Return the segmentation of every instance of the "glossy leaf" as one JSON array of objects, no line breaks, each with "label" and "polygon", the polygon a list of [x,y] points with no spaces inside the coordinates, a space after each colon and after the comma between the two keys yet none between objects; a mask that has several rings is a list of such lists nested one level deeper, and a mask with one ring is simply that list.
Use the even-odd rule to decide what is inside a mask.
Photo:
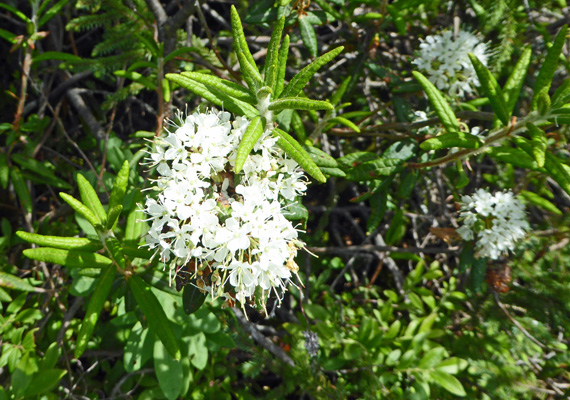
[{"label": "glossy leaf", "polygon": [[19,238],[29,243],[35,244],[39,246],[70,250],[75,249],[75,250],[94,251],[101,249],[103,245],[98,241],[93,241],[87,238],[68,237],[50,236],[22,231],[17,231],[16,234]]},{"label": "glossy leaf", "polygon": [[420,148],[425,151],[444,149],[455,147],[477,149],[484,143],[477,136],[463,132],[452,132],[450,133],[445,133],[429,139],[421,143]]},{"label": "glossy leaf", "polygon": [[277,143],[285,152],[288,155],[294,160],[310,175],[318,181],[322,183],[326,182],[326,179],[318,167],[307,153],[298,142],[285,132],[277,128],[273,130],[273,134],[279,138]]},{"label": "glossy leaf", "polygon": [[274,98],[279,98],[284,86],[284,82],[290,41],[289,35],[285,35],[283,41],[279,50],[278,59],[278,64],[277,75],[275,80],[275,84],[271,87],[274,94]]},{"label": "glossy leaf", "polygon": [[486,154],[495,159],[502,162],[509,163],[515,166],[532,170],[536,170],[540,168],[535,160],[524,151],[520,149],[506,146],[498,146],[496,147],[491,147],[488,149]]},{"label": "glossy leaf", "polygon": [[309,51],[311,57],[316,58],[318,49],[318,44],[316,34],[314,29],[309,19],[302,15],[300,15],[298,19],[299,27],[300,32],[302,41],[305,46]]},{"label": "glossy leaf", "polygon": [[32,213],[33,209],[33,204],[31,196],[27,185],[25,181],[19,168],[12,166],[10,169],[10,177],[21,206],[26,213]]},{"label": "glossy leaf", "polygon": [[403,164],[402,160],[396,159],[390,159],[378,158],[374,160],[364,162],[347,171],[347,179],[353,181],[365,181],[378,179],[380,177],[390,175],[403,169]]},{"label": "glossy leaf", "polygon": [[282,98],[272,101],[269,105],[268,109],[272,111],[280,111],[288,109],[305,110],[327,110],[331,111],[335,109],[330,102],[324,101],[313,100],[301,97],[289,97],[287,98]]},{"label": "glossy leaf", "polygon": [[466,393],[460,381],[452,375],[448,374],[448,373],[441,370],[435,370],[428,373],[434,382],[449,392],[457,396],[464,397]]},{"label": "glossy leaf", "polygon": [[523,52],[520,58],[515,66],[503,88],[503,93],[505,104],[505,108],[508,115],[512,116],[516,104],[521,92],[531,59],[532,51],[528,46]]},{"label": "glossy leaf", "polygon": [[68,250],[43,247],[26,249],[22,252],[28,258],[40,261],[57,264],[72,268],[103,268],[108,266],[113,262],[108,258],[98,253],[75,250]]},{"label": "glossy leaf", "polygon": [[453,111],[439,90],[423,75],[417,71],[413,71],[412,74],[420,84],[424,90],[434,110],[447,131],[451,133],[459,131],[459,124]]},{"label": "glossy leaf", "polygon": [[346,174],[342,169],[333,167],[334,168],[328,167],[319,167],[322,173],[326,176],[331,176],[345,178]]},{"label": "glossy leaf", "polygon": [[102,223],[106,220],[106,213],[100,200],[94,188],[84,176],[78,173],[77,178],[77,182],[79,190],[81,197],[82,203],[90,209],[98,218]]},{"label": "glossy leaf", "polygon": [[36,289],[26,281],[20,278],[10,274],[0,271],[0,287],[28,292],[34,291]]},{"label": "glossy leaf", "polygon": [[238,99],[231,97],[224,93],[212,87],[210,88],[203,84],[182,75],[174,74],[166,74],[166,78],[189,90],[199,96],[237,115],[243,115],[249,118],[252,118],[258,115],[258,111],[250,104]]},{"label": "glossy leaf", "polygon": [[266,122],[264,118],[260,116],[256,116],[249,124],[240,143],[238,148],[234,170],[236,174],[237,173],[241,172],[246,160],[254,146],[262,135],[264,131]]},{"label": "glossy leaf", "polygon": [[95,285],[95,289],[91,295],[81,327],[77,337],[75,350],[74,354],[76,358],[79,358],[87,348],[88,342],[92,335],[100,314],[103,308],[103,306],[109,295],[116,275],[116,269],[114,265],[109,265],[103,269]]},{"label": "glossy leaf", "polygon": [[181,75],[220,91],[234,98],[245,101],[245,102],[253,105],[256,103],[256,99],[252,96],[251,92],[242,86],[233,82],[223,79],[217,77],[209,74],[193,72],[182,72]]},{"label": "glossy leaf", "polygon": [[91,225],[97,229],[101,227],[101,221],[98,216],[97,216],[88,208],[82,203],[78,200],[71,196],[65,193],[61,192],[60,197],[72,208],[79,214],[88,221]]},{"label": "glossy leaf", "polygon": [[113,187],[111,193],[109,201],[109,216],[111,213],[113,208],[123,204],[123,202],[127,187],[129,178],[129,161],[125,160],[114,181]]},{"label": "glossy leaf", "polygon": [[178,341],[174,333],[171,322],[168,319],[161,305],[149,286],[139,276],[133,276],[128,281],[130,289],[133,294],[138,305],[145,316],[150,328],[158,337],[170,355],[179,361],[181,355]]},{"label": "glossy leaf", "polygon": [[487,67],[473,54],[469,53],[470,60],[474,68],[484,93],[487,97],[495,114],[504,125],[508,125],[510,116],[507,109],[502,91],[494,76],[491,73]]},{"label": "glossy leaf", "polygon": [[557,70],[559,58],[566,39],[568,25],[564,25],[560,30],[548,52],[539,71],[539,73],[534,86],[534,95],[532,101],[532,108],[536,109],[538,105],[538,98],[541,92],[547,93],[552,83],[556,70]]},{"label": "glossy leaf", "polygon": [[329,62],[343,51],[344,47],[340,46],[328,52],[314,60],[311,64],[304,68],[296,75],[291,79],[289,83],[284,89],[280,96],[280,98],[294,97],[298,95],[308,82],[321,67]]},{"label": "glossy leaf", "polygon": [[184,286],[182,298],[183,302],[183,306],[184,312],[188,315],[192,314],[200,308],[204,302],[206,298],[206,293],[202,293],[199,288],[194,285],[189,284]]},{"label": "glossy leaf", "polygon": [[339,166],[336,160],[327,153],[313,146],[303,146],[303,147],[318,167],[337,168]]},{"label": "glossy leaf", "polygon": [[529,134],[531,138],[531,144],[532,148],[533,156],[536,162],[539,167],[543,167],[545,162],[545,154],[547,146],[547,140],[545,132],[531,123],[526,124]]},{"label": "glossy leaf", "polygon": [[109,211],[105,228],[108,230],[111,230],[118,219],[124,207],[120,204],[117,205],[111,208],[109,208]]},{"label": "glossy leaf", "polygon": [[361,131],[359,127],[351,121],[341,116],[337,116],[337,117],[332,118],[327,122],[333,123],[337,123],[345,126],[351,129],[357,133],[360,133]]},{"label": "glossy leaf", "polygon": [[264,80],[264,85],[272,89],[274,88],[278,74],[279,66],[279,48],[281,41],[282,33],[285,21],[285,15],[284,17],[279,18],[275,25],[274,24],[272,35],[267,49],[267,53],[264,68],[265,77]]},{"label": "glossy leaf", "polygon": [[244,80],[245,80],[251,90],[254,90],[261,86],[262,79],[258,69],[247,44],[239,15],[234,5],[231,6],[231,17],[232,31],[236,53],[240,65]]}]

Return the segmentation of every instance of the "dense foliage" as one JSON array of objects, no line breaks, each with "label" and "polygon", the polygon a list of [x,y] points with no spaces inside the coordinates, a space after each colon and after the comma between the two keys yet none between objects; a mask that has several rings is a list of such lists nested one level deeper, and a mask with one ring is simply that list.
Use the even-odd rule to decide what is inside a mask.
[{"label": "dense foliage", "polygon": [[568,398],[570,394],[570,154],[570,73],[569,8],[565,0],[367,1],[340,0],[227,2],[135,0],[10,0],[0,3],[0,50],[3,57],[0,136],[0,399],[187,399],[360,399],[501,399]]}]

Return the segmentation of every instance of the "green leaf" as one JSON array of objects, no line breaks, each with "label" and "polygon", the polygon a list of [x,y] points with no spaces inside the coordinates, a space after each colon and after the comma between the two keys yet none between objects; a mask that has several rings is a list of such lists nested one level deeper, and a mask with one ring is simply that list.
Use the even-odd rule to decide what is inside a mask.
[{"label": "green leaf", "polygon": [[543,167],[545,162],[545,154],[547,146],[547,140],[545,132],[531,123],[527,123],[526,126],[528,130],[529,134],[531,138],[531,143],[533,156],[536,162],[539,167]]},{"label": "green leaf", "polygon": [[447,131],[451,133],[459,131],[459,124],[453,111],[439,90],[423,75],[419,72],[413,70],[412,74],[420,84],[424,90],[429,100],[437,115]]},{"label": "green leaf", "polygon": [[454,375],[465,369],[468,365],[467,361],[456,357],[452,357],[443,361],[434,367],[436,370],[440,371]]},{"label": "green leaf", "polygon": [[114,76],[125,78],[137,83],[143,86],[148,90],[154,91],[157,88],[156,83],[143,75],[137,72],[133,71],[118,70],[113,72]]},{"label": "green leaf", "polygon": [[279,51],[277,65],[278,65],[277,76],[274,85],[271,87],[274,95],[272,96],[275,98],[279,98],[284,86],[284,82],[290,41],[289,35],[285,35]]},{"label": "green leaf", "polygon": [[198,370],[202,370],[206,367],[208,358],[208,348],[206,345],[206,337],[203,331],[199,333],[190,337],[190,342],[188,351],[191,358],[191,362],[193,366],[197,368]]},{"label": "green leaf", "polygon": [[334,106],[330,102],[324,101],[313,100],[305,98],[299,97],[290,97],[286,98],[281,98],[273,101],[269,104],[268,109],[272,111],[280,111],[288,109],[307,110],[326,110],[330,111],[334,110]]},{"label": "green leaf", "polygon": [[345,126],[351,129],[357,133],[360,133],[361,131],[359,127],[351,121],[341,116],[337,116],[328,120],[328,122],[333,123],[337,123]]},{"label": "green leaf", "polygon": [[19,361],[13,374],[12,373],[11,381],[14,393],[19,397],[22,395],[31,382],[34,374],[38,369],[37,363],[32,351],[26,351],[22,357]]},{"label": "green leaf", "polygon": [[331,176],[344,178],[346,177],[346,173],[342,170],[340,168],[322,167],[318,167],[320,168],[322,173],[326,176]]},{"label": "green leaf", "polygon": [[10,169],[10,175],[13,186],[16,193],[20,202],[20,204],[24,211],[28,213],[32,213],[33,209],[33,204],[31,196],[26,183],[19,168],[12,166]]},{"label": "green leaf", "polygon": [[[436,365],[440,363],[445,355],[446,351],[444,347],[436,347],[426,352],[420,361],[418,367],[422,369],[431,369]],[[435,315],[434,313],[430,315]]]},{"label": "green leaf", "polygon": [[449,392],[457,396],[464,397],[466,393],[460,381],[452,375],[440,370],[429,371],[430,376],[434,382]]},{"label": "green leaf", "polygon": [[158,337],[170,355],[179,361],[181,355],[178,341],[174,333],[171,322],[167,318],[164,310],[149,286],[139,276],[133,276],[128,281],[130,289],[133,294],[138,305],[145,316],[150,328]]},{"label": "green leaf", "polygon": [[348,169],[355,167],[365,162],[374,160],[378,159],[378,155],[374,153],[370,152],[354,152],[340,158],[336,160],[343,168]]},{"label": "green leaf", "polygon": [[185,76],[176,74],[166,74],[166,78],[174,82],[209,101],[237,115],[244,115],[248,118],[252,118],[259,114],[255,107],[241,100],[231,97],[224,93],[212,87],[208,88],[207,86]]},{"label": "green leaf", "polygon": [[[137,207],[133,207],[129,214],[127,218],[127,223],[125,229],[125,241],[134,242],[138,241],[142,235],[145,228],[148,229],[146,223],[141,221],[145,218],[144,212]],[[143,199],[142,195],[139,190],[139,192],[135,193],[134,202],[135,204],[142,203]]]},{"label": "green leaf", "polygon": [[[367,222],[367,234],[372,234],[378,227],[382,221],[386,212],[387,208],[388,190],[384,190],[380,189],[373,194],[370,198],[370,204],[371,212]],[[384,186],[384,181],[381,185]],[[385,186],[388,187],[387,183]],[[392,181],[389,179],[390,183]]]},{"label": "green leaf", "polygon": [[265,74],[264,84],[273,90],[275,86],[279,68],[279,47],[281,40],[282,33],[285,21],[285,15],[278,20],[274,26],[272,35],[268,46],[265,64],[263,69]]},{"label": "green leaf", "polygon": [[125,346],[123,361],[126,372],[131,373],[140,370],[147,361],[152,358],[155,339],[154,336],[147,327],[143,328],[141,323],[137,322],[133,327]]},{"label": "green leaf", "polygon": [[26,281],[13,275],[6,273],[0,271],[0,287],[1,287],[23,291],[30,292],[36,289]]},{"label": "green leaf", "polygon": [[539,71],[539,73],[534,86],[534,95],[532,101],[532,108],[533,110],[537,109],[538,103],[538,98],[541,92],[545,92],[547,94],[553,80],[555,72],[557,68],[560,55],[566,39],[568,25],[564,25],[560,30],[548,52],[546,57]]},{"label": "green leaf", "polygon": [[6,30],[0,28],[0,37],[4,39],[12,44],[15,44],[17,40],[16,39],[16,35],[13,33]]},{"label": "green leaf", "polygon": [[95,251],[102,248],[101,242],[92,240],[85,238],[69,237],[49,236],[26,232],[24,231],[17,231],[16,234],[19,238],[29,243],[35,244],[39,246],[71,250],[71,249],[89,251]]},{"label": "green leaf", "polygon": [[27,398],[33,398],[43,393],[49,392],[55,388],[59,383],[64,376],[66,375],[67,371],[63,369],[53,369],[42,370],[41,373],[35,374],[32,380],[23,395]]},{"label": "green leaf", "polygon": [[184,380],[182,364],[179,360],[173,358],[166,349],[159,339],[154,342],[154,350],[153,355],[155,372],[160,387],[167,400],[176,400],[181,393]]},{"label": "green leaf", "polygon": [[14,161],[18,164],[23,168],[33,172],[47,179],[51,182],[44,182],[49,184],[52,182],[56,182],[56,186],[63,189],[71,189],[71,186],[66,182],[59,178],[49,169],[45,165],[38,161],[24,156],[20,154],[13,154],[11,157],[12,161]]},{"label": "green leaf", "polygon": [[281,94],[280,98],[294,97],[298,95],[313,76],[321,67],[329,62],[343,51],[344,47],[340,46],[315,59],[311,64],[304,68],[296,75],[292,78]]},{"label": "green leaf", "polygon": [[113,262],[108,258],[98,253],[73,250],[69,250],[40,247],[39,248],[27,249],[22,252],[28,258],[40,261],[57,264],[72,268],[76,267],[79,268],[103,268],[108,266]]},{"label": "green leaf", "polygon": [[88,342],[92,335],[100,314],[103,308],[103,306],[109,295],[116,275],[116,269],[114,265],[109,265],[103,269],[95,285],[95,290],[91,295],[84,319],[77,337],[76,343],[76,347],[74,352],[75,358],[79,358],[87,348]]},{"label": "green leaf", "polygon": [[505,103],[505,108],[508,115],[512,116],[516,104],[521,92],[531,59],[532,51],[530,47],[526,47],[520,58],[515,66],[503,88],[503,95]]},{"label": "green leaf", "polygon": [[120,204],[108,209],[110,210],[109,211],[107,220],[105,228],[108,230],[111,230],[118,219],[124,207]]},{"label": "green leaf", "polygon": [[82,202],[86,206],[98,217],[99,221],[103,224],[106,219],[106,213],[100,200],[94,188],[84,176],[78,173],[77,178],[77,182]]},{"label": "green leaf", "polygon": [[0,184],[4,190],[5,189],[6,189],[8,185],[9,181],[10,167],[8,166],[6,154],[4,152],[0,152]]},{"label": "green leaf", "polygon": [[[393,245],[399,242],[402,238],[405,231],[405,223],[403,215],[404,210],[400,207],[395,213],[389,228],[386,232],[385,237],[385,241],[387,245]],[[416,308],[421,308],[421,300],[419,301],[420,305]],[[413,297],[411,292],[409,293],[410,297]]]},{"label": "green leaf", "polygon": [[251,151],[259,139],[262,135],[264,131],[266,123],[265,118],[260,116],[256,116],[251,121],[248,126],[240,143],[237,153],[235,165],[234,169],[235,173],[240,173]]},{"label": "green leaf", "polygon": [[61,9],[71,0],[60,0],[43,15],[41,17],[37,26],[39,28],[41,27],[61,11]]},{"label": "green leaf", "polygon": [[78,200],[71,196],[65,193],[60,192],[60,197],[72,208],[80,215],[84,218],[96,229],[101,228],[101,220],[88,208],[82,203]]},{"label": "green leaf", "polygon": [[508,125],[510,116],[507,110],[502,90],[494,77],[486,66],[473,54],[469,52],[469,57],[474,68],[484,93],[489,100],[491,107],[499,119],[504,125]]},{"label": "green leaf", "polygon": [[480,138],[469,133],[455,131],[457,132],[445,133],[429,139],[421,143],[420,148],[425,151],[444,149],[455,147],[475,149],[479,148],[483,143]]},{"label": "green leaf", "polygon": [[516,148],[512,148],[507,146],[488,147],[486,154],[495,159],[500,161],[504,163],[509,163],[515,166],[532,170],[536,170],[540,168],[535,160],[524,151],[520,149]]},{"label": "green leaf", "polygon": [[206,73],[188,72],[182,72],[181,75],[186,77],[222,92],[234,98],[245,101],[247,103],[254,105],[257,101],[250,91],[238,84]]},{"label": "green leaf", "polygon": [[566,79],[557,89],[552,97],[552,108],[555,109],[562,107],[570,103],[570,79]]},{"label": "green leaf", "polygon": [[316,34],[314,29],[309,19],[304,16],[305,15],[300,15],[298,19],[299,27],[301,38],[305,46],[309,51],[311,57],[316,58],[318,49],[318,44]]},{"label": "green leaf", "polygon": [[16,8],[8,4],[4,3],[0,3],[0,8],[3,8],[11,12],[16,16],[23,20],[26,24],[31,23],[31,21],[24,13],[20,11]]},{"label": "green leaf", "polygon": [[337,168],[339,165],[335,159],[325,152],[313,146],[302,146],[311,157],[318,167]]},{"label": "green leaf", "polygon": [[546,199],[545,199],[537,194],[526,190],[522,190],[519,194],[523,197],[528,201],[533,204],[557,215],[562,216],[563,214],[561,210],[556,207],[553,203]]},{"label": "green leaf", "polygon": [[555,156],[549,152],[546,152],[545,157],[545,162],[544,166],[549,176],[553,178],[558,184],[566,193],[570,194],[570,174],[561,161]]},{"label": "green leaf", "polygon": [[478,292],[482,292],[483,288],[482,284],[483,285],[487,268],[488,261],[486,257],[478,258],[476,254],[471,266],[470,273],[470,281],[471,287],[474,291]]},{"label": "green leaf", "polygon": [[402,160],[394,159],[376,158],[375,160],[367,161],[357,165],[351,169],[347,171],[347,179],[353,181],[365,181],[378,179],[380,177],[387,176],[400,171],[404,168]]},{"label": "green leaf", "polygon": [[182,296],[184,312],[188,315],[192,314],[197,311],[201,307],[204,302],[206,298],[206,294],[201,292],[199,288],[194,285],[185,285],[183,289],[183,296]]},{"label": "green leaf", "polygon": [[318,181],[322,183],[326,182],[326,179],[318,167],[307,153],[298,142],[285,132],[277,128],[272,131],[272,133],[279,138],[277,143],[285,152],[288,155],[294,160],[310,175]]},{"label": "green leaf", "polygon": [[282,209],[283,214],[285,218],[291,221],[296,221],[301,220],[305,221],[309,218],[309,213],[306,207],[302,203],[300,199],[296,199],[298,200],[292,202],[288,204],[284,207]]},{"label": "green leaf", "polygon": [[[110,215],[113,209],[120,205],[122,206],[128,183],[129,177],[129,161],[125,160],[115,179],[111,193],[108,206],[109,210],[109,214],[107,219],[110,220]],[[111,226],[115,223],[110,221]]]},{"label": "green leaf", "polygon": [[236,53],[244,79],[251,90],[255,90],[261,86],[262,80],[261,76],[247,44],[239,15],[234,5],[231,6],[231,17],[232,31]]}]

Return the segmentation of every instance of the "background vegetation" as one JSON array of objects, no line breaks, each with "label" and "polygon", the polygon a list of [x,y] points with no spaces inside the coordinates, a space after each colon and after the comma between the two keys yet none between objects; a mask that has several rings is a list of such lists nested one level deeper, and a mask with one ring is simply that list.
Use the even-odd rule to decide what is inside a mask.
[{"label": "background vegetation", "polygon": [[[332,101],[335,111],[290,110],[279,115],[278,126],[301,142],[328,179],[323,185],[314,180],[299,212],[307,232],[302,237],[316,257],[303,253],[297,258],[304,287],[289,290],[280,308],[270,302],[267,317],[252,307],[231,310],[188,290],[180,292],[168,285],[168,273],[140,245],[147,228],[138,207],[152,174],[140,165],[149,140],[161,132],[174,109],[192,110],[207,101],[165,77],[168,73],[207,72],[217,77],[242,83],[230,17],[230,2],[111,0],[7,1],[0,4],[0,52],[3,56],[0,101],[0,209],[2,213],[0,247],[0,399],[88,399],[125,398],[148,399],[370,398],[403,399],[455,398],[500,399],[567,398],[570,394],[569,352],[570,328],[570,165],[568,117],[570,60],[566,28],[570,12],[565,0],[381,1],[240,1],[236,3],[254,61],[262,66],[275,22],[285,16],[284,32],[291,39],[284,78],[288,80],[317,57],[341,45],[345,50],[318,71],[302,92],[312,99]],[[532,230],[514,253],[493,262],[475,257],[472,245],[457,237],[459,197],[483,187],[493,191],[512,190],[525,200]],[[446,29],[475,32],[492,48],[486,85],[464,99],[447,97],[411,75],[421,39]],[[432,140],[440,130],[452,134],[458,123],[500,136],[500,147],[475,152],[484,142],[456,133],[448,147]],[[107,225],[117,239],[101,243],[96,228]],[[449,147],[463,147],[470,157],[458,162]],[[536,136],[514,118],[539,125]],[[433,106],[436,96],[444,97],[445,111]],[[418,121],[415,111],[427,111],[427,120]]]}]

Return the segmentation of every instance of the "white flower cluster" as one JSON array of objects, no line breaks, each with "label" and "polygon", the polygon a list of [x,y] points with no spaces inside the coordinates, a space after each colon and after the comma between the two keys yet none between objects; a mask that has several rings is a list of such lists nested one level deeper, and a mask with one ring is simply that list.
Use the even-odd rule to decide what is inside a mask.
[{"label": "white flower cluster", "polygon": [[483,189],[478,189],[474,195],[462,197],[460,213],[464,225],[457,229],[457,233],[465,240],[477,239],[476,248],[478,257],[488,257],[494,260],[514,249],[516,241],[524,237],[530,227],[525,218],[525,212],[523,203],[516,199],[512,192],[498,192],[493,195]]},{"label": "white flower cluster", "polygon": [[237,300],[243,305],[258,295],[263,304],[273,290],[280,299],[291,278],[299,269],[292,259],[304,244],[297,240],[298,230],[285,218],[284,205],[292,202],[306,190],[304,176],[296,162],[285,157],[284,153],[274,145],[277,140],[266,131],[252,150],[239,176],[233,173],[238,146],[250,121],[240,116],[231,122],[229,113],[210,111],[206,113],[196,112],[187,116],[179,115],[180,123],[165,137],[157,139],[150,154],[149,165],[155,166],[160,177],[156,181],[157,198],[147,198],[144,211],[152,225],[146,237],[147,245],[159,253],[162,261],[170,265],[171,275],[186,273],[196,280],[194,285],[215,297],[224,297],[231,305]]},{"label": "white flower cluster", "polygon": [[416,59],[412,62],[420,69],[426,72],[428,78],[438,89],[446,91],[452,96],[462,97],[473,91],[473,85],[479,86],[479,81],[467,53],[475,54],[483,64],[487,66],[488,58],[488,46],[472,33],[464,31],[459,31],[455,39],[451,31],[445,31],[437,35],[430,35],[421,41],[420,48]]}]

